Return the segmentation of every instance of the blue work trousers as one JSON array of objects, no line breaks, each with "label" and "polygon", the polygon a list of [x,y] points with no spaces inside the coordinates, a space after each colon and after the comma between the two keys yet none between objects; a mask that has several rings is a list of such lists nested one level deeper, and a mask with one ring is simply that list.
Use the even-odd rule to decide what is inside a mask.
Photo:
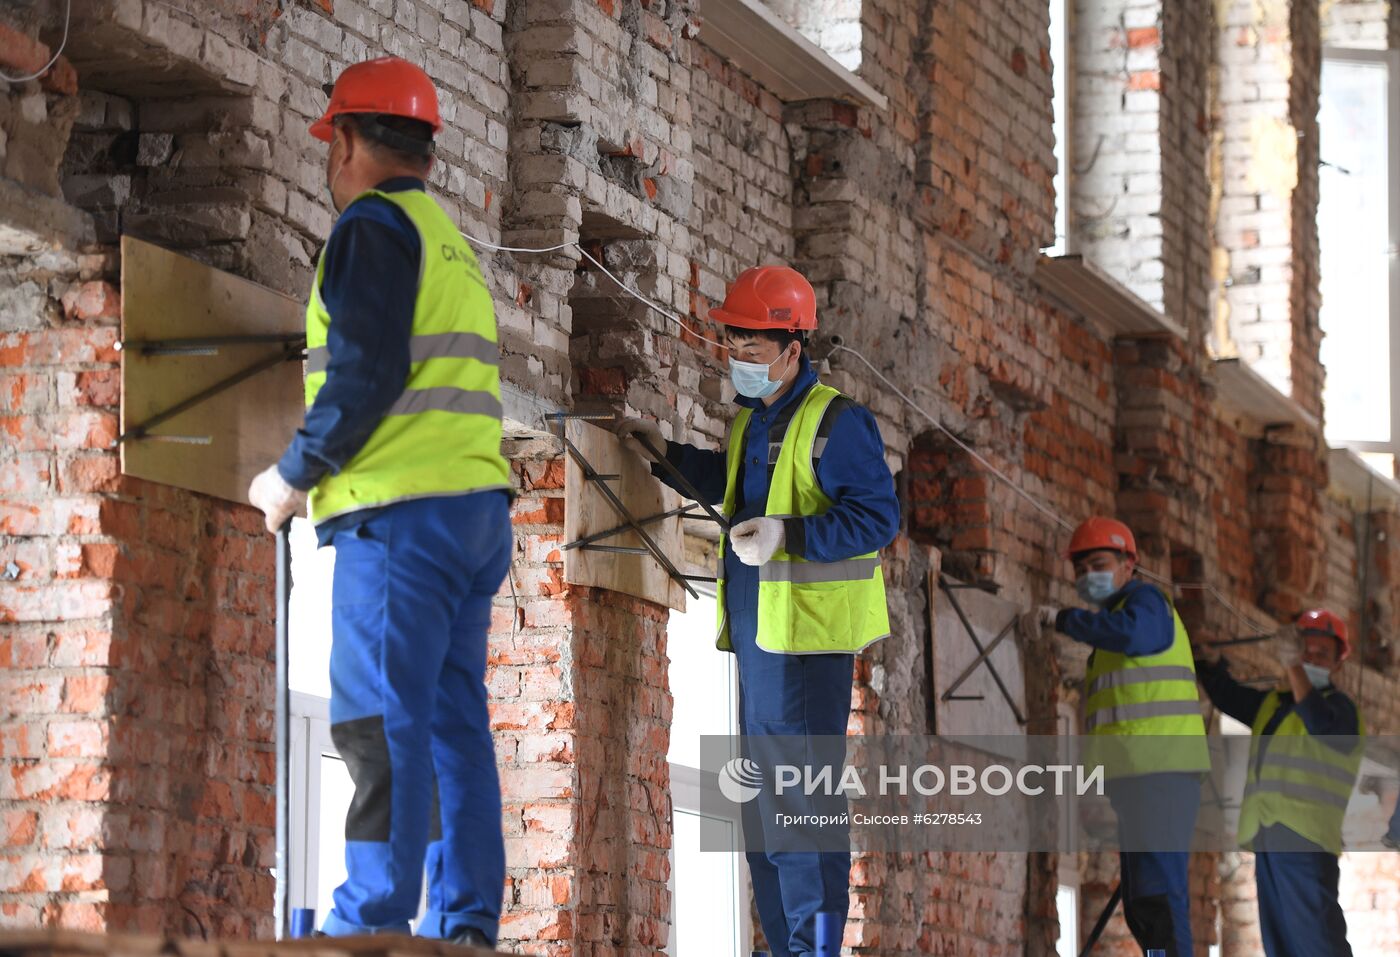
[{"label": "blue work trousers", "polygon": [[1166,950],[1168,957],[1190,957],[1194,954],[1190,924],[1189,851],[1200,804],[1200,775],[1191,773],[1159,773],[1109,780],[1106,790],[1118,820],[1120,848],[1120,882],[1125,920],[1136,941],[1145,950],[1156,948]]},{"label": "blue work trousers", "polygon": [[1261,828],[1253,842],[1262,943],[1267,957],[1351,957],[1352,951],[1346,938],[1346,920],[1339,902],[1339,865],[1337,857],[1280,824]]},{"label": "blue work trousers", "polygon": [[378,932],[408,932],[419,905],[426,864],[429,907],[418,928],[421,935],[449,939],[471,927],[496,940],[504,885],[504,854],[499,783],[484,680],[491,603],[509,567],[512,539],[506,493],[491,491],[459,496],[413,500],[383,508],[334,534],[331,735],[356,787],[345,825],[347,880],[336,889],[323,931],[336,936]]},{"label": "blue work trousers", "polygon": [[[732,555],[726,555],[726,593],[731,639],[736,654],[740,688],[740,732],[745,738],[745,752],[767,771],[770,756],[791,764],[793,738],[777,738],[766,748],[763,736],[815,736],[802,761],[810,765],[835,765],[835,780],[839,778],[844,742],[851,704],[854,656],[850,654],[785,655],[766,651],[756,645],[758,569],[738,562]],[[826,851],[792,849],[803,841],[801,833],[777,824],[775,814],[839,814],[847,809],[844,797],[785,795],[780,799],[766,786],[757,799],[742,806],[742,819],[753,891],[761,925],[773,957],[815,953],[816,914],[836,913],[844,920],[849,907],[849,828],[823,827],[819,846],[840,848]]]}]

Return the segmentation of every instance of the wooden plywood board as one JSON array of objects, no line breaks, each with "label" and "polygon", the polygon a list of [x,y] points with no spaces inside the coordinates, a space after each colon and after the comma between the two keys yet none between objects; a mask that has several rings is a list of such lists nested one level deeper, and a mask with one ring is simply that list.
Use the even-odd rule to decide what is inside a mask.
[{"label": "wooden plywood board", "polygon": [[[207,445],[156,439],[135,439],[123,442],[121,453],[123,473],[246,504],[246,489],[254,476],[279,458],[303,418],[302,362],[291,360],[264,371],[153,429],[154,436],[208,438]],[[122,342],[251,335],[296,334],[304,330],[304,305],[273,290],[134,238],[122,237]],[[221,346],[213,356],[145,356],[136,348],[123,349],[121,413],[123,433],[221,380],[283,349],[277,344]]]},{"label": "wooden plywood board", "polygon": [[[597,473],[621,476],[608,483],[634,517],[640,518],[669,511],[682,505],[682,498],[656,480],[639,457],[623,447],[616,435],[581,420],[565,420],[566,435]],[[685,609],[686,590],[669,576],[665,568],[650,554],[621,554],[575,548],[564,552],[564,575],[567,583],[614,590],[679,610]],[[565,489],[565,540],[569,542],[625,523],[594,483],[586,480],[581,466],[569,455],[566,466]],[[674,565],[684,569],[682,518],[676,516],[645,526],[648,533]],[[631,530],[605,539],[598,544],[638,547],[644,545],[639,536]]]},{"label": "wooden plywood board", "polygon": [[[943,700],[943,695],[979,654],[946,594],[938,585],[937,575],[931,575],[929,583],[934,670],[933,676],[936,730],[939,735],[1022,735],[1024,731],[984,662],[956,689],[955,696],[981,697],[977,700]],[[1022,715],[1026,714],[1024,673],[1014,624],[1021,608],[977,588],[960,588],[955,591],[956,599],[973,626],[984,648],[990,645],[1004,626],[1011,622],[1012,631],[996,647],[989,657]]]}]

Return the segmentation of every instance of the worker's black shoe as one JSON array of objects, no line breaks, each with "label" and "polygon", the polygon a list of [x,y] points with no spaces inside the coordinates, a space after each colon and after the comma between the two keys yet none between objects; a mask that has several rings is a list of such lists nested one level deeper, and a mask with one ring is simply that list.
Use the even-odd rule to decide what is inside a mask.
[{"label": "worker's black shoe", "polygon": [[1384,846],[1393,849],[1400,850],[1400,837],[1395,836],[1388,833],[1382,837],[1382,842]]},{"label": "worker's black shoe", "polygon": [[474,928],[467,928],[452,938],[451,943],[460,946],[470,946],[490,949],[492,945],[484,933]]}]

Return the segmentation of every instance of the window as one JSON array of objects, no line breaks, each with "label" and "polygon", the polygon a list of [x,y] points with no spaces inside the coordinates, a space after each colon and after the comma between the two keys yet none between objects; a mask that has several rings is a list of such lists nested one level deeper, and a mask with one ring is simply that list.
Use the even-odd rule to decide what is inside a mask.
[{"label": "window", "polygon": [[715,650],[716,599],[703,594],[700,599],[689,598],[685,612],[672,612],[668,625],[669,681],[674,701],[669,754],[673,807],[673,834],[671,862],[672,921],[667,953],[679,957],[743,957],[749,953],[747,942],[751,939],[746,871],[740,854],[701,850],[701,828],[726,827],[734,831],[732,847],[738,845],[739,818],[721,820],[700,814],[700,789],[715,786],[701,772],[701,735],[737,735],[738,692],[734,656]]},{"label": "window", "polygon": [[1053,257],[1070,253],[1070,141],[1070,99],[1068,86],[1072,76],[1069,68],[1070,32],[1068,0],[1050,0],[1050,55],[1052,63],[1053,103],[1056,170],[1053,181],[1055,201],[1055,243],[1043,251]]},{"label": "window", "polygon": [[1056,901],[1057,915],[1059,923],[1059,935],[1056,947],[1057,957],[1078,957],[1079,951],[1078,941],[1079,917],[1079,887],[1061,883],[1058,887]]},{"label": "window", "polygon": [[346,877],[344,823],[354,789],[350,774],[331,741],[329,720],[331,625],[331,588],[334,565],[334,549],[317,547],[314,528],[309,521],[294,519],[291,534],[293,588],[290,598],[289,642],[289,682],[291,693],[290,776],[290,835],[289,886],[290,907],[315,907],[318,927],[330,911],[332,892]]},{"label": "window", "polygon": [[1326,372],[1324,395],[1327,439],[1364,453],[1395,453],[1400,440],[1395,427],[1400,424],[1400,338],[1395,326],[1400,310],[1400,271],[1397,267],[1397,246],[1400,242],[1400,179],[1395,110],[1400,107],[1400,52],[1331,49],[1325,52],[1319,117],[1321,170],[1318,227],[1321,252],[1321,323],[1325,336],[1320,353]]}]

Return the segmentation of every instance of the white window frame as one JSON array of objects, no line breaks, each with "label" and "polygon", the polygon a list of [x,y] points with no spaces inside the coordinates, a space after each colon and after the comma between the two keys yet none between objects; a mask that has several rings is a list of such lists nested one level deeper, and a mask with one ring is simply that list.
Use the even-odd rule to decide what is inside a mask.
[{"label": "white window frame", "polygon": [[[291,884],[289,888],[290,906],[294,908],[316,907],[318,901],[319,873],[319,824],[321,761],[322,756],[341,758],[331,741],[328,699],[294,690],[291,694],[290,769],[289,775]],[[316,916],[318,926],[326,915],[319,912]]]},{"label": "white window frame", "polygon": [[1332,441],[1360,453],[1387,453],[1400,455],[1400,51],[1323,47],[1323,61],[1332,60],[1356,63],[1380,64],[1387,68],[1388,92],[1387,114],[1390,122],[1388,133],[1388,188],[1390,193],[1388,230],[1389,288],[1389,363],[1390,371],[1389,392],[1391,433],[1389,441],[1355,441],[1336,436]]},{"label": "white window frame", "polygon": [[[1056,166],[1055,177],[1062,187],[1055,191],[1054,229],[1055,235],[1053,243],[1042,250],[1045,255],[1055,257],[1071,255],[1075,250],[1072,201],[1074,124],[1073,22],[1074,0],[1050,0],[1052,12],[1057,8],[1063,12],[1058,21],[1052,16],[1050,26],[1052,66],[1052,115],[1059,134],[1055,143]],[[1057,45],[1061,55],[1055,59],[1054,54]]]},{"label": "white window frame", "polygon": [[[1078,804],[1077,796],[1071,793],[1066,795],[1063,805],[1066,814],[1059,822],[1061,852],[1058,856],[1057,877],[1057,916],[1061,923],[1061,936],[1064,936],[1064,915],[1058,914],[1058,888],[1063,887],[1069,889],[1073,895],[1072,934],[1073,952],[1076,957],[1082,944],[1081,921],[1082,897],[1082,876],[1080,870],[1077,836]],[[1057,708],[1058,735],[1069,736],[1077,733],[1076,709],[1068,703],[1061,702]]]},{"label": "white window frame", "polygon": [[[668,890],[671,895],[671,908],[669,938],[664,952],[675,957],[680,954],[676,937],[676,911],[674,814],[678,811],[732,824],[737,834],[741,833],[742,821],[737,807],[733,815],[718,817],[711,812],[713,808],[730,806],[718,789],[716,773],[668,761],[673,813]],[[736,898],[732,903],[737,915],[734,953],[740,957],[747,957],[753,937],[751,905],[752,895],[748,872],[741,853],[730,853]],[[737,666],[732,654],[716,651],[729,657],[727,706],[732,734],[737,735],[739,726],[739,700]],[[716,597],[715,590],[702,583],[693,583],[700,593],[711,598]]]}]

